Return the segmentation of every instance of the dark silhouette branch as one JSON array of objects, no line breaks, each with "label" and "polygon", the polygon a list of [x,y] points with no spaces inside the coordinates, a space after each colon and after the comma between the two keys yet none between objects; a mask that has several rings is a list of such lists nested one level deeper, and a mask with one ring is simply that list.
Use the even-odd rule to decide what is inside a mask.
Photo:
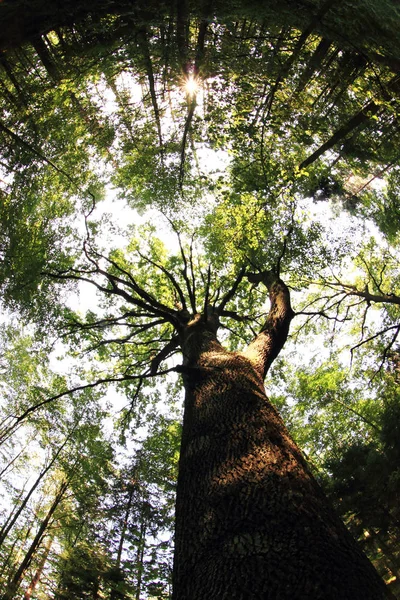
[{"label": "dark silhouette branch", "polygon": [[183,248],[181,237],[179,232],[173,222],[168,218],[167,218],[170,224],[177,236],[181,255],[183,264],[183,268],[181,271],[183,278],[185,282],[190,302],[190,304],[193,314],[197,313],[196,312],[195,293],[195,288],[193,288],[190,282],[188,275],[188,264],[185,252]]},{"label": "dark silhouette branch", "polygon": [[331,149],[337,144],[346,138],[349,134],[367,124],[370,120],[378,111],[380,107],[373,100],[366,105],[345,124],[341,127],[323,144],[299,165],[300,170],[304,169],[313,163],[326,152]]},{"label": "dark silhouette branch", "polygon": [[190,101],[188,113],[186,118],[185,123],[181,145],[180,161],[179,172],[179,185],[181,191],[183,188],[184,175],[186,156],[186,151],[187,139],[190,129],[193,118],[196,105],[195,97]]},{"label": "dark silhouette branch", "polygon": [[226,293],[217,307],[217,311],[219,315],[222,315],[224,311],[226,306],[233,298],[246,272],[246,268],[242,267],[239,272],[230,290]]},{"label": "dark silhouette branch", "polygon": [[97,272],[105,277],[112,284],[113,292],[123,297],[130,303],[134,303],[131,295],[127,293],[116,285],[117,283],[123,286],[126,286],[131,289],[151,307],[155,311],[160,315],[164,316],[170,321],[175,323],[177,318],[177,312],[160,302],[153,296],[144,290],[136,281],[130,272],[124,269],[116,262],[108,257],[94,251],[91,252],[108,263],[127,278],[123,279],[101,268],[95,260],[90,255],[85,244],[84,251],[88,259],[95,267]]},{"label": "dark silhouette branch", "polygon": [[[383,294],[385,293],[376,294],[369,292],[368,287],[364,290],[359,290],[355,285],[338,282],[333,282],[327,281],[322,284],[316,282],[317,284],[322,285],[333,288],[333,289],[342,288],[341,293],[346,296],[352,296],[361,298],[369,302],[382,303],[386,303],[391,304],[400,305],[400,297],[395,294]],[[380,287],[374,279],[374,282],[377,286],[378,290]]]},{"label": "dark silhouette branch", "polygon": [[41,408],[57,400],[74,393],[85,390],[94,388],[101,385],[111,383],[121,383],[125,382],[151,378],[173,372],[181,372],[178,366],[153,373],[149,370],[142,374],[138,375],[125,375],[121,377],[112,376],[99,379],[94,382],[73,387],[65,391],[50,397],[46,398],[40,402],[27,408],[24,412],[17,416],[11,415],[7,418],[14,418],[14,424],[1,432],[0,433],[0,443],[4,443],[20,424],[23,421],[31,414]]},{"label": "dark silhouette branch", "polygon": [[166,268],[145,256],[140,252],[138,251],[139,256],[152,265],[163,272],[171,282],[179,297],[181,305],[184,310],[187,308],[186,304],[186,300],[182,290],[179,284],[173,275]]},{"label": "dark silhouette branch", "polygon": [[395,325],[389,326],[382,329],[381,330],[365,339],[363,339],[357,344],[353,346],[350,351],[351,355],[357,349],[371,341],[390,331],[395,331],[394,335],[391,341],[387,347],[384,352],[386,357],[387,352],[391,349],[397,338],[400,332],[400,324]]},{"label": "dark silhouette branch", "polygon": [[155,357],[153,357],[151,361],[150,372],[151,375],[156,375],[159,367],[162,362],[174,354],[179,345],[179,340],[178,336],[174,336],[158,353]]},{"label": "dark silhouette branch", "polygon": [[[345,140],[350,133],[367,125],[373,117],[377,114],[380,109],[380,104],[372,100],[367,104],[356,114],[352,117],[341,127],[323,144],[299,165],[300,170],[304,169],[313,163],[326,152],[331,149],[337,144],[343,140]],[[384,96],[388,96],[388,91],[398,83],[399,76],[395,75],[390,81],[383,92]]]},{"label": "dark silhouette branch", "polygon": [[[64,176],[77,190],[81,189],[80,185],[74,180],[74,178],[63,169],[57,166],[53,161],[49,159],[44,155],[36,148],[26,142],[18,135],[6,126],[0,121],[0,130],[4,133],[21,147],[28,151],[35,156],[45,163],[52,167],[55,171]],[[95,198],[91,191],[86,190],[84,193],[91,197],[92,203],[95,203]]]},{"label": "dark silhouette branch", "polygon": [[154,114],[158,135],[161,153],[161,160],[163,157],[162,151],[163,149],[163,144],[161,122],[155,86],[155,81],[152,61],[149,49],[148,37],[146,28],[143,28],[138,35],[139,43],[143,53],[147,77],[149,84],[150,93]]}]

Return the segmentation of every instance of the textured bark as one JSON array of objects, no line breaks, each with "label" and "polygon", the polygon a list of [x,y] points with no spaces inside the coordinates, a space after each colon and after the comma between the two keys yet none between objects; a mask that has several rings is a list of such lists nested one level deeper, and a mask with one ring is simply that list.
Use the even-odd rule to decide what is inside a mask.
[{"label": "textured bark", "polygon": [[[265,395],[263,377],[269,357],[260,365],[260,352],[234,353],[226,351],[217,340],[218,317],[210,312],[207,318],[197,315],[186,327],[182,335],[184,362],[185,408],[177,494],[173,600],[318,600],[379,600],[387,597],[384,584],[335,513],[310,472],[300,451],[288,434],[282,420]],[[260,277],[269,287],[272,313],[255,344],[265,338],[269,347],[268,353],[274,353],[273,334],[280,345],[284,343],[292,314],[289,303],[284,311],[284,294],[289,302],[287,287],[277,277],[274,284]]]}]

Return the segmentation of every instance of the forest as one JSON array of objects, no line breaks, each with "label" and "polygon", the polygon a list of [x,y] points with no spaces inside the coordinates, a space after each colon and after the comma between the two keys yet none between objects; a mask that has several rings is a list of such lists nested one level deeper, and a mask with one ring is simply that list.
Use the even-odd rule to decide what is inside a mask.
[{"label": "forest", "polygon": [[0,390],[0,600],[375,600],[400,597],[400,49],[400,8],[396,0],[113,0],[43,1],[1,0],[0,5]]}]

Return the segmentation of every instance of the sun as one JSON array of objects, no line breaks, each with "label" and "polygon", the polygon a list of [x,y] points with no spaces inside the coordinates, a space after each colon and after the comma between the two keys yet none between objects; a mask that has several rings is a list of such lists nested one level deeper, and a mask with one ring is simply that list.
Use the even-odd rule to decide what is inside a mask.
[{"label": "sun", "polygon": [[184,89],[188,96],[193,97],[195,96],[199,88],[199,83],[196,77],[194,77],[191,73],[189,76],[185,78],[184,83]]}]

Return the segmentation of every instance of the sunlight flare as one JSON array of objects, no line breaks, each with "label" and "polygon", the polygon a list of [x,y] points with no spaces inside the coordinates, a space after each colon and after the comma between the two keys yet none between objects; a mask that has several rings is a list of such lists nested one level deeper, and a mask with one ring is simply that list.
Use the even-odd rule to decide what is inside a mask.
[{"label": "sunlight flare", "polygon": [[199,89],[199,83],[198,78],[197,78],[192,74],[189,75],[189,76],[185,78],[184,85],[184,89],[187,95],[191,97],[194,97]]}]

